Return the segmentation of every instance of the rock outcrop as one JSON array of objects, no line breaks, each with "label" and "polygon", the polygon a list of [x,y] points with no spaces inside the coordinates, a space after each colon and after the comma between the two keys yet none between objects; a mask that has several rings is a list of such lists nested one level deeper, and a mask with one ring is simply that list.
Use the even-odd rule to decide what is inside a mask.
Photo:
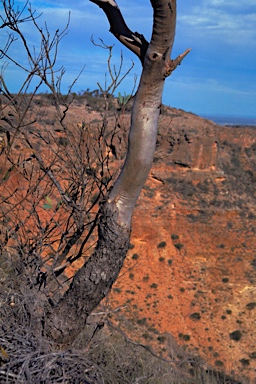
[{"label": "rock outcrop", "polygon": [[122,275],[118,280],[111,296],[113,306],[122,305],[126,308],[123,312],[133,320],[133,332],[145,342],[157,345],[164,355],[170,352],[164,342],[159,344],[160,337],[149,331],[141,336],[141,330],[137,324],[146,323],[149,330],[154,328],[163,333],[168,332],[173,335],[178,343],[188,350],[196,352],[206,361],[218,370],[230,373],[243,382],[254,382],[256,375],[256,324],[255,320],[256,302],[255,298],[256,290],[256,187],[256,129],[247,127],[236,128],[228,127],[220,127],[197,117],[180,112],[180,116],[174,117],[168,133],[168,117],[163,118],[160,126],[158,144],[155,161],[148,180],[135,210],[130,251]]},{"label": "rock outcrop", "polygon": [[[154,164],[135,209],[130,249],[125,264],[108,300],[112,308],[121,307],[121,312],[114,312],[115,319],[126,332],[146,343],[150,343],[164,355],[171,356],[180,352],[180,347],[199,355],[217,370],[232,374],[246,383],[255,379],[256,375],[256,230],[256,129],[252,127],[220,127],[209,121],[179,110],[164,108],[160,123]],[[69,112],[70,123],[82,129],[93,119],[95,127],[101,119],[101,114],[89,110],[76,102]],[[17,186],[26,192],[26,180],[19,180],[19,172],[14,172],[10,178],[10,186],[14,191]],[[22,155],[26,160],[30,153],[22,153],[23,149],[15,141],[17,160]],[[2,175],[6,175],[11,165],[2,161],[0,165]],[[45,116],[54,118],[51,106],[44,106]],[[130,116],[122,114],[122,124],[127,128]],[[112,156],[113,165],[119,167],[121,163]],[[53,122],[53,128],[59,140],[59,134]],[[116,122],[112,116],[109,124]],[[1,132],[1,136],[5,141],[5,133]],[[42,120],[41,127],[48,123]],[[36,127],[40,132],[40,124]],[[1,236],[5,239],[5,231]]]}]

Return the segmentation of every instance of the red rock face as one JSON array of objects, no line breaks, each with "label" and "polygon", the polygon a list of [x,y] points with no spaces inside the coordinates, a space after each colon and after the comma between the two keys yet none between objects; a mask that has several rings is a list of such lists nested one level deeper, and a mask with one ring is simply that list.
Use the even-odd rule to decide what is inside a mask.
[{"label": "red rock face", "polygon": [[[256,375],[256,320],[256,273],[255,194],[256,150],[255,133],[254,129],[218,127],[190,115],[186,128],[179,130],[179,121],[175,122],[171,131],[167,136],[161,133],[154,166],[135,210],[131,242],[132,246],[127,259],[122,276],[118,279],[112,294],[113,305],[127,305],[126,313],[138,324],[145,318],[149,328],[154,327],[162,333],[169,333],[174,336],[177,342],[189,350],[195,351],[216,369],[233,374],[237,377],[249,377],[252,383]],[[154,345],[157,337],[149,337]]]},{"label": "red rock face", "polygon": [[[236,378],[247,377],[253,384],[256,374],[256,232],[256,150],[255,129],[219,127],[208,121],[191,114],[172,109],[165,109],[161,118],[154,163],[147,182],[138,201],[133,218],[131,247],[121,274],[113,288],[109,300],[112,307],[124,306],[120,313],[115,315],[122,328],[133,337],[150,344],[167,356],[178,355],[179,344],[188,351],[193,351],[218,370],[234,374]],[[70,111],[70,125],[102,118],[93,110],[89,115],[83,106],[75,105]],[[26,182],[16,172],[10,179],[10,186],[14,191],[17,185],[26,192]],[[1,167],[4,175],[9,165],[2,162]],[[127,116],[123,115],[123,123],[127,125]],[[69,269],[68,276],[73,275],[73,269]],[[52,112],[48,106],[48,118]],[[17,158],[21,151],[17,146]],[[75,268],[79,268],[78,260]]]}]

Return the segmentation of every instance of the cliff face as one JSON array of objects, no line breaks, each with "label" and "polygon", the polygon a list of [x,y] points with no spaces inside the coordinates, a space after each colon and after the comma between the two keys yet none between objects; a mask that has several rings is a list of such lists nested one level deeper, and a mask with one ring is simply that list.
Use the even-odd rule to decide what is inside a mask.
[{"label": "cliff face", "polygon": [[[206,120],[179,110],[164,108],[160,121],[154,164],[135,209],[130,249],[123,269],[108,299],[112,308],[122,306],[122,310],[113,314],[115,319],[130,336],[152,345],[170,359],[180,352],[180,346],[196,353],[218,370],[232,373],[238,377],[249,377],[252,383],[256,375],[256,295],[256,187],[256,128],[220,127]],[[76,105],[70,109],[70,124],[86,123],[92,121],[97,125],[102,116],[84,105]],[[9,181],[9,189],[26,191],[26,180],[19,180],[19,173],[15,171]],[[55,118],[51,106],[44,109],[44,116]],[[2,160],[1,171],[4,176],[10,165]],[[127,129],[129,117],[122,115],[122,123]],[[17,159],[25,150],[16,145]],[[42,209],[40,215],[50,215]],[[113,155],[113,167],[117,165]],[[44,120],[41,127],[48,123]],[[110,124],[116,121],[113,117]]]},{"label": "cliff face", "polygon": [[[197,352],[217,369],[232,373],[239,377],[249,377],[252,381],[256,375],[256,324],[255,320],[256,302],[256,252],[256,211],[255,198],[256,152],[255,129],[219,127],[195,116],[181,113],[173,119],[168,131],[168,117],[163,117],[160,127],[155,161],[149,178],[143,190],[134,214],[131,247],[122,275],[117,281],[112,294],[112,306],[126,305],[124,312],[133,320],[135,333],[139,324],[147,324],[147,329],[155,328],[165,335],[161,338],[149,332],[143,333],[144,341],[158,345],[167,356],[170,351],[163,340],[169,341],[169,334],[173,335],[178,343],[187,349]],[[138,328],[136,336],[141,337],[141,332]]]}]

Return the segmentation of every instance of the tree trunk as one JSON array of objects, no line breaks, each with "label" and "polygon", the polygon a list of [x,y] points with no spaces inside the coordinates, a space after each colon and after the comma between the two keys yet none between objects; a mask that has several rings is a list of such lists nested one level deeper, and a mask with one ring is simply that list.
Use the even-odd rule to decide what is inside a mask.
[{"label": "tree trunk", "polygon": [[110,23],[110,31],[139,57],[143,66],[143,70],[133,106],[127,156],[122,170],[102,208],[98,228],[98,243],[93,254],[81,269],[77,272],[69,289],[56,307],[48,309],[45,324],[45,332],[58,343],[68,344],[84,327],[87,317],[108,293],[116,279],[122,266],[128,250],[131,224],[131,218],[135,204],[147,177],[153,161],[164,80],[180,63],[189,50],[173,61],[169,58],[171,52],[175,34],[176,14],[176,0],[151,0],[154,13],[153,31],[150,43],[145,40],[143,36],[129,30],[114,0],[90,0],[102,8],[106,14]]},{"label": "tree trunk", "polygon": [[46,317],[46,333],[59,344],[69,344],[81,331],[84,328],[87,317],[99,303],[108,293],[119,273],[128,250],[130,237],[130,230],[117,224],[117,217],[118,213],[115,206],[110,204],[105,204],[102,209],[101,215],[98,226],[98,242],[93,254],[82,268],[77,272],[69,289],[56,307],[50,309]]}]

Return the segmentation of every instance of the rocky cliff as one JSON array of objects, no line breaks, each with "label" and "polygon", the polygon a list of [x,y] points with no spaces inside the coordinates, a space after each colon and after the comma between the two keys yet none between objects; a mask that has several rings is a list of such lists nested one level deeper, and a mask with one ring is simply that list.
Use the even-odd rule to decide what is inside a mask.
[{"label": "rocky cliff", "polygon": [[[115,321],[132,337],[152,346],[166,357],[173,358],[183,349],[199,356],[217,370],[230,373],[244,382],[254,382],[256,375],[256,223],[256,129],[252,127],[220,127],[209,121],[183,111],[163,107],[159,128],[154,164],[137,204],[134,214],[130,249],[123,269],[108,299],[112,308],[121,307],[120,311],[113,314]],[[82,129],[88,123],[96,127],[102,116],[86,103],[75,103],[69,112],[70,123]],[[60,134],[54,123],[53,108],[38,97],[37,102],[42,104],[40,121],[35,125],[38,132],[46,125],[52,125],[52,131],[60,141]],[[14,192],[19,188],[26,191],[26,179],[19,180],[19,172],[14,172],[9,179],[9,187]],[[28,157],[19,143],[15,142],[13,146],[14,155],[19,159],[21,155]],[[1,166],[2,175],[7,175],[10,164],[2,159]],[[121,121],[126,129],[129,124],[129,115],[122,114]],[[113,166],[118,167],[116,161],[113,155]],[[109,124],[116,122],[112,115]],[[2,132],[2,142],[6,139]],[[42,145],[38,139],[38,149]]]},{"label": "rocky cliff", "polygon": [[[256,203],[256,130],[252,127],[219,127],[210,122],[190,114],[172,110],[168,116],[163,116],[160,124],[155,161],[134,213],[131,248],[121,276],[116,283],[111,296],[113,306],[124,305],[123,313],[131,319],[134,325],[131,329],[137,331],[137,337],[147,343],[157,344],[164,355],[170,355],[170,334],[188,350],[197,352],[205,360],[218,370],[228,372],[238,378],[249,377],[252,383],[256,376],[256,323],[255,319],[256,303]],[[142,335],[140,325],[147,325]],[[162,334],[154,333],[155,328]]]}]

